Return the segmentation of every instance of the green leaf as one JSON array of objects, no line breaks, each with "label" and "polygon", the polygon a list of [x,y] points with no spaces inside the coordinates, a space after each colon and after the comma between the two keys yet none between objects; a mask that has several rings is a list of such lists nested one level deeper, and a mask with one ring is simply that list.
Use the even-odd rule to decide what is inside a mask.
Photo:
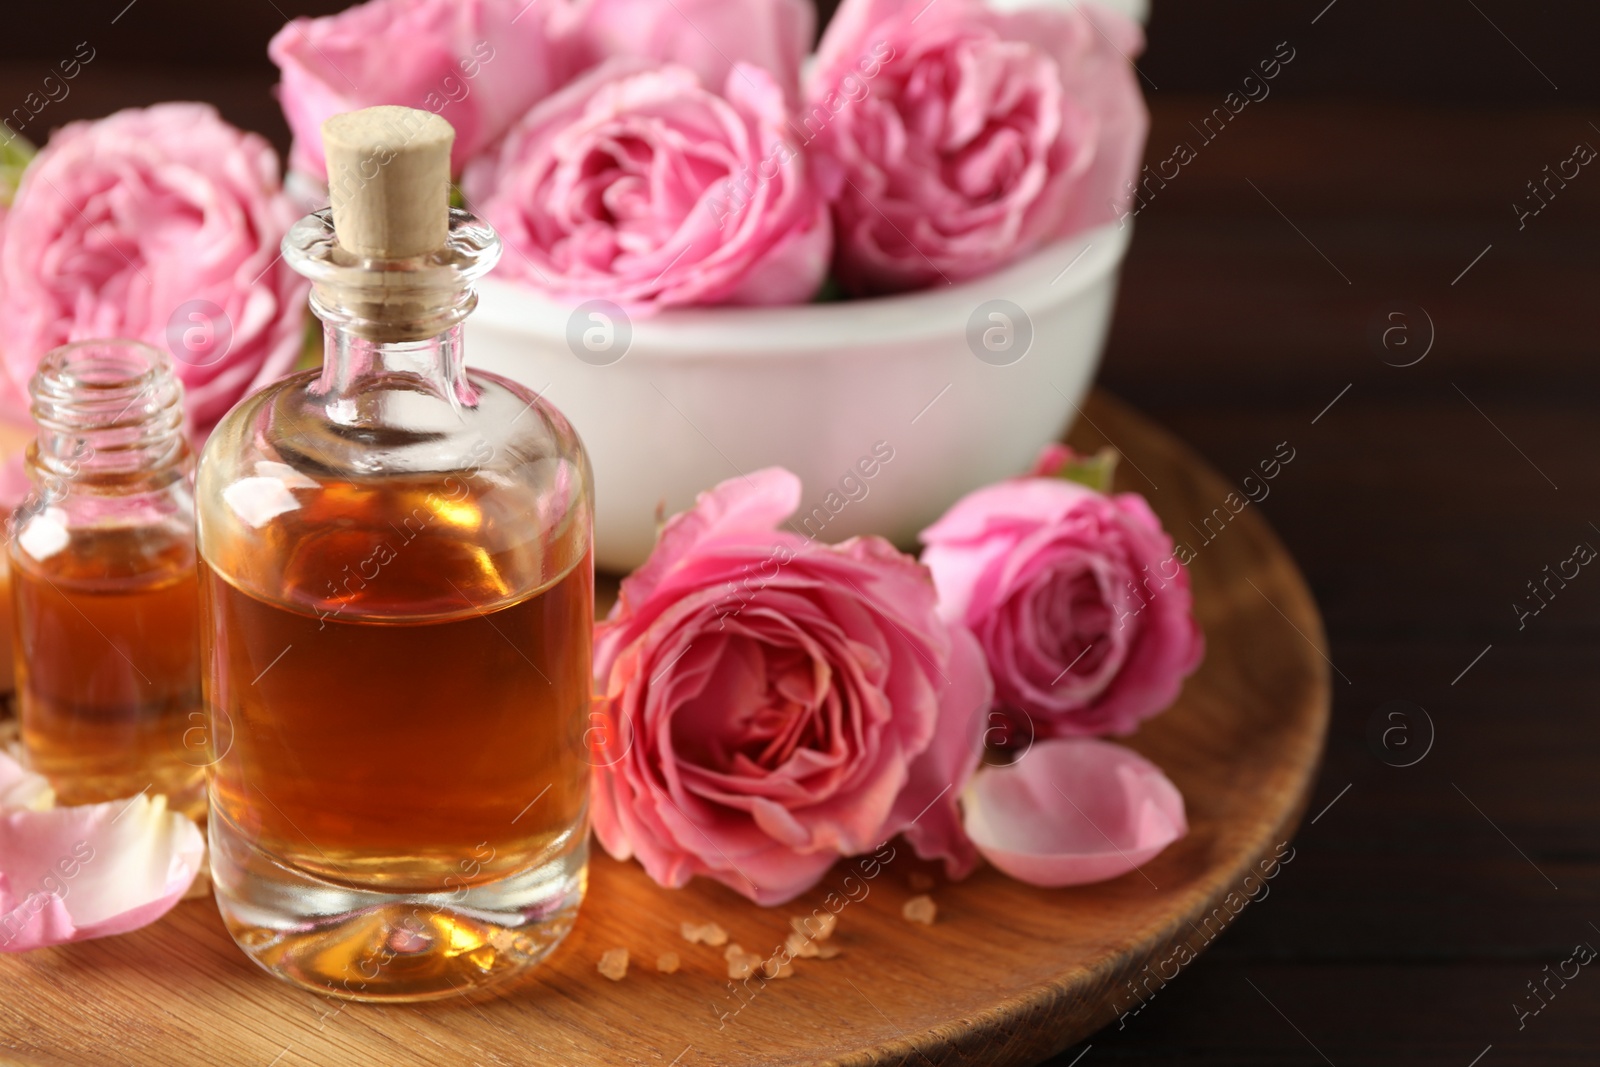
[{"label": "green leaf", "polygon": [[1111,493],[1116,468],[1120,460],[1120,455],[1115,449],[1108,447],[1091,456],[1075,455],[1056,472],[1056,476],[1085,486],[1104,494]]},{"label": "green leaf", "polygon": [[322,322],[314,316],[309,316],[301,351],[295,365],[295,371],[318,369],[324,361],[323,343],[324,335]]},{"label": "green leaf", "polygon": [[8,139],[0,142],[0,205],[10,208],[23,172],[36,154],[36,148],[22,136],[12,134]]},{"label": "green leaf", "polygon": [[811,301],[818,304],[841,302],[849,298],[833,275],[829,274]]}]

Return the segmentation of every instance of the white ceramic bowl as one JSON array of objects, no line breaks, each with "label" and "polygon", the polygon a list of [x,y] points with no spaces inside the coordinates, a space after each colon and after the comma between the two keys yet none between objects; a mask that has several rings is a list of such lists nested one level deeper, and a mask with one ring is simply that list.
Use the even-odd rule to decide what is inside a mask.
[{"label": "white ceramic bowl", "polygon": [[597,566],[623,572],[641,564],[655,542],[658,518],[691,505],[696,494],[728,478],[771,465],[785,466],[803,478],[804,497],[796,528],[830,542],[866,532],[884,534],[905,548],[959,496],[983,484],[1023,472],[1042,446],[1067,430],[1098,366],[1130,229],[1111,224],[1057,243],[1004,270],[977,280],[894,297],[794,307],[683,309],[628,321],[594,317],[596,308],[561,306],[523,287],[488,278],[467,329],[468,362],[538,389],[573,421],[592,455],[597,489]]}]

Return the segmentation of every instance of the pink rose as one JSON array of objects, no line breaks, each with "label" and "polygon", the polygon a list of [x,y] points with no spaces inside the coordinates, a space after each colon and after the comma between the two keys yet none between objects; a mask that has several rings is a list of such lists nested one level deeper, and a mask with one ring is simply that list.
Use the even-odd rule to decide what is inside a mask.
[{"label": "pink rose", "polygon": [[983,488],[964,497],[922,535],[925,562],[935,577],[943,617],[969,625],[985,650],[1000,706],[1026,712],[1038,738],[1130,734],[1140,721],[1161,712],[1176,699],[1183,679],[1198,667],[1204,652],[1203,636],[1192,617],[1189,575],[1175,557],[1173,543],[1142,497],[1130,493],[1108,496],[1061,478],[1028,477]]},{"label": "pink rose", "polygon": [[0,347],[14,397],[22,394],[40,358],[52,348],[73,340],[122,336],[140,339],[174,352],[177,374],[186,386],[188,418],[197,429],[209,429],[239,398],[290,371],[303,345],[308,284],[281,261],[278,246],[297,214],[281,189],[277,157],[264,138],[231,127],[207,104],[175,103],[122,111],[99,121],[71,123],[57,131],[23,176],[0,246]]},{"label": "pink rose", "polygon": [[380,105],[400,105],[441,114],[456,130],[451,169],[458,174],[467,159],[483,150],[557,84],[552,73],[555,62],[543,10],[546,0],[380,0],[374,0],[329,17],[295,19],[284,26],[269,43],[269,55],[281,70],[280,101],[295,138],[291,159],[293,169],[325,178],[320,126],[334,114]]},{"label": "pink rose", "polygon": [[497,154],[469,165],[462,185],[473,210],[496,228],[510,251],[499,269],[561,300],[604,297],[637,312],[684,304],[785,304],[805,301],[817,291],[827,269],[832,237],[827,205],[810,178],[806,162],[793,147],[782,91],[769,73],[741,64],[728,74],[722,95],[706,87],[691,69],[622,58],[597,69],[540,104],[511,130]]},{"label": "pink rose", "polygon": [[1084,4],[997,13],[978,0],[845,0],[823,37],[800,122],[819,153],[819,167],[836,202],[837,270],[842,284],[855,292],[890,292],[979,276],[1051,241],[1119,217],[1113,201],[1138,170],[1149,119],[1128,57],[1143,49],[1139,25],[1112,11]]},{"label": "pink rose", "polygon": [[762,905],[780,904],[812,886],[839,857],[869,851],[902,831],[920,855],[944,857],[953,877],[970,869],[976,854],[962,833],[955,801],[979,760],[981,717],[992,694],[978,647],[964,627],[942,623],[936,614],[934,588],[925,569],[877,537],[827,547],[778,528],[800,505],[800,481],[775,467],[721,484],[667,524],[650,559],[622,585],[618,606],[596,632],[597,709],[614,727],[594,783],[593,822],[601,843],[617,858],[637,857],[654,880],[677,888],[697,874],[714,878]]},{"label": "pink rose", "polygon": [[744,63],[767,70],[783,88],[788,99],[797,100],[801,66],[815,35],[816,12],[811,0],[623,0],[568,0],[550,16],[561,60],[568,75],[574,75],[616,56],[637,56],[694,68],[706,85],[722,85],[734,63]]}]

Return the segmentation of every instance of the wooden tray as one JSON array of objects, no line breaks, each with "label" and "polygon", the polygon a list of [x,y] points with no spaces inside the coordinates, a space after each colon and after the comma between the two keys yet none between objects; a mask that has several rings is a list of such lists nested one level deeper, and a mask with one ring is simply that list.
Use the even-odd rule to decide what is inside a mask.
[{"label": "wooden tray", "polygon": [[[153,927],[122,937],[0,959],[0,1062],[27,1064],[247,1065],[576,1064],[723,1065],[1033,1063],[1137,1007],[1128,981],[1153,989],[1215,935],[1256,882],[1243,883],[1254,865],[1288,839],[1301,813],[1322,747],[1329,711],[1329,681],[1316,606],[1288,554],[1253,508],[1245,508],[1205,547],[1191,529],[1234,489],[1177,441],[1103,394],[1095,396],[1072,439],[1083,450],[1113,442],[1126,453],[1119,485],[1146,493],[1168,528],[1199,550],[1190,570],[1210,653],[1174,708],[1142,729],[1130,743],[1163,767],[1187,798],[1191,835],[1137,872],[1103,885],[1067,890],[1032,889],[986,868],[964,882],[934,889],[940,916],[931,928],[900,917],[911,871],[929,871],[905,849],[840,916],[835,960],[798,960],[794,976],[734,1000],[720,950],[680,940],[679,921],[716,919],[746,948],[766,951],[783,940],[789,915],[809,913],[848,873],[839,868],[793,906],[765,911],[704,880],[679,891],[660,890],[635,865],[595,859],[588,902],[574,932],[548,963],[517,987],[475,1000],[381,1008],[328,1001],[269,979],[234,947],[209,900],[190,900]],[[596,973],[601,952],[627,946],[635,965],[617,984]],[[668,949],[680,953],[683,969],[671,976],[655,972],[654,958]]]}]

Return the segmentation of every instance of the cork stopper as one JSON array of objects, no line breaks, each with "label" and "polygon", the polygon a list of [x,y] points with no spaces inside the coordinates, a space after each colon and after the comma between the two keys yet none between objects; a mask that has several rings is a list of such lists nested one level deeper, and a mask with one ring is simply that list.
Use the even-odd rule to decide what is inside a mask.
[{"label": "cork stopper", "polygon": [[430,112],[396,106],[379,106],[334,116],[321,126],[335,232],[339,245],[348,252],[364,258],[402,259],[434,253],[446,246],[449,226],[450,158],[455,132],[446,120]]}]

